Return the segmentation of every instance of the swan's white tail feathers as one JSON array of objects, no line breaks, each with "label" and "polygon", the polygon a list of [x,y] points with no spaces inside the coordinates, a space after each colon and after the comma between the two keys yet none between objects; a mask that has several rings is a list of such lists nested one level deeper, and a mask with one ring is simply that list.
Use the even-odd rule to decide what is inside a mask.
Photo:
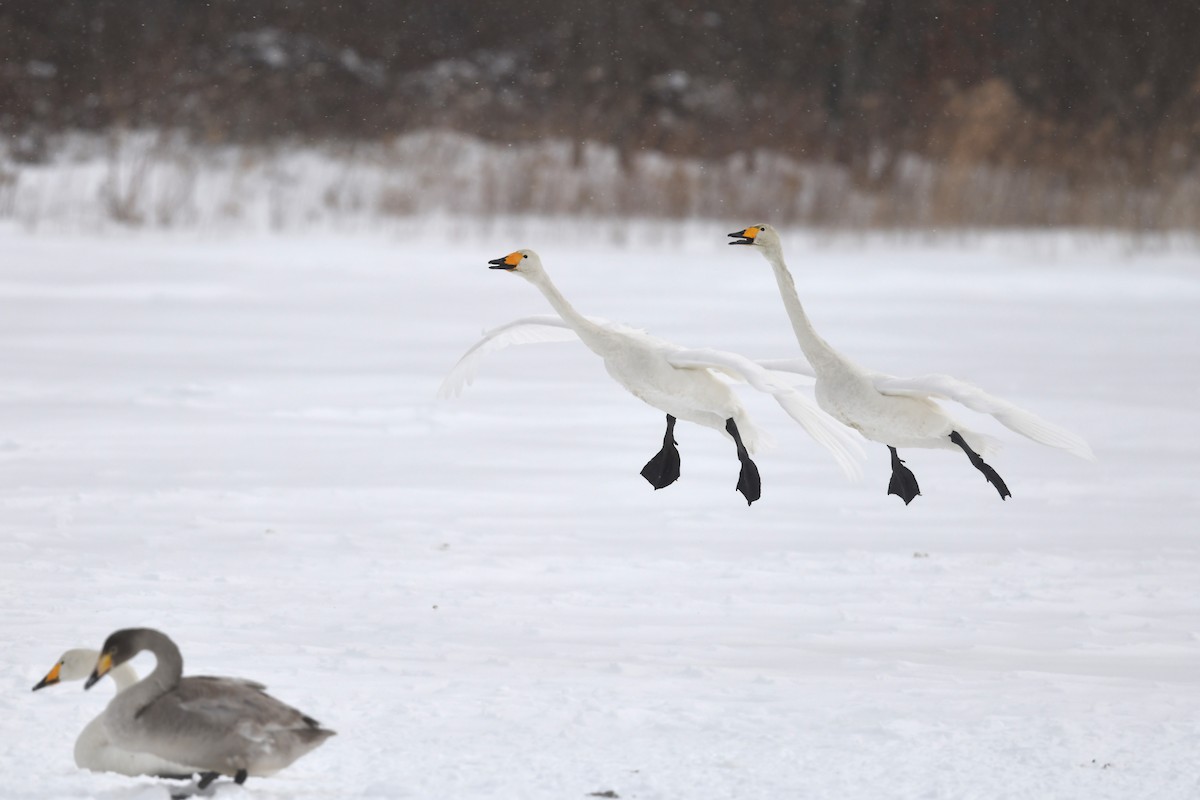
[{"label": "swan's white tail feathers", "polygon": [[[1001,439],[975,431],[965,429],[961,427],[956,428],[971,449],[981,456],[990,457],[999,454],[1004,448],[1004,443]],[[949,449],[958,449],[952,443]]]},{"label": "swan's white tail feathers", "polygon": [[741,439],[748,452],[752,454],[766,450],[775,446],[774,438],[768,431],[755,424],[745,412],[741,410],[734,418]]}]

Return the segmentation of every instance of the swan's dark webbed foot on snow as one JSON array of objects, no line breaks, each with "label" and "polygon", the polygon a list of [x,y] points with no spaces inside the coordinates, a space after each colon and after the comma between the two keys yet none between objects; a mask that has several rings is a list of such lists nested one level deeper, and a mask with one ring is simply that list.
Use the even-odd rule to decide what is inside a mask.
[{"label": "swan's dark webbed foot on snow", "polygon": [[914,474],[907,468],[899,457],[895,447],[888,446],[891,456],[892,475],[889,483],[888,495],[898,495],[908,506],[915,497],[920,495],[920,489]]},{"label": "swan's dark webbed foot on snow", "polygon": [[[198,781],[195,786],[196,793],[204,792],[222,773],[214,771],[200,773]],[[248,776],[247,770],[243,769],[238,769],[233,777],[233,782],[239,785],[244,784]],[[172,800],[182,800],[195,795],[185,793],[183,794],[171,794]]]},{"label": "swan's dark webbed foot on snow", "polygon": [[952,431],[949,436],[950,440],[964,451],[974,467],[980,471],[985,477],[997,490],[1002,500],[1011,497],[1011,493],[1003,480],[995,470],[989,465],[974,451],[968,445],[961,435],[956,431]]},{"label": "swan's dark webbed foot on snow", "polygon": [[738,482],[736,488],[746,498],[748,506],[761,497],[761,483],[760,476],[757,466],[751,459],[743,443],[733,418],[728,418],[726,424],[726,429],[733,439],[737,449],[737,455],[741,465]]},{"label": "swan's dark webbed foot on snow", "polygon": [[670,485],[680,477],[680,455],[673,434],[676,418],[668,414],[666,432],[664,436],[662,449],[646,463],[640,474],[657,490]]}]

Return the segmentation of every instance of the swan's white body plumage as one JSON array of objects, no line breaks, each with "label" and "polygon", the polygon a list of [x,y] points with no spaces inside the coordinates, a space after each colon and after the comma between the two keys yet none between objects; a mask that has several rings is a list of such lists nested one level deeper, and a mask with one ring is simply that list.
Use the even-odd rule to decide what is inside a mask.
[{"label": "swan's white body plumage", "polygon": [[772,266],[790,322],[807,362],[794,359],[758,362],[767,369],[800,373],[816,378],[815,397],[824,411],[869,439],[896,448],[957,448],[948,435],[957,430],[976,453],[985,454],[998,448],[997,440],[971,430],[949,415],[935,400],[953,400],[975,411],[991,415],[1008,428],[1039,443],[1064,450],[1084,459],[1095,459],[1090,447],[1084,439],[965,381],[946,375],[934,374],[911,378],[901,378],[865,369],[830,346],[816,332],[800,302],[792,277],[784,261],[780,239],[772,226],[760,225],[752,241]]},{"label": "swan's white body plumage", "polygon": [[514,344],[578,339],[601,358],[609,375],[634,396],[674,417],[712,428],[730,439],[724,425],[732,417],[749,453],[765,443],[765,435],[755,426],[725,378],[745,383],[773,396],[785,411],[831,453],[847,477],[859,478],[861,449],[857,441],[802,395],[747,358],[725,351],[684,348],[636,329],[578,313],[553,286],[533,251],[521,250],[520,268],[514,270],[538,287],[558,313],[558,317],[541,315],[519,319],[485,333],[482,339],[469,349],[446,377],[438,393],[442,397],[456,396],[472,381],[483,358],[495,351]]},{"label": "swan's white body plumage", "polygon": [[[112,742],[104,726],[102,713],[87,724],[79,734],[74,747],[74,761],[79,768],[97,772],[110,772],[128,776],[181,776],[199,772],[197,768],[177,763],[146,752],[136,752],[120,748]],[[100,654],[94,650],[79,648],[65,652],[59,663],[57,681],[66,682],[83,680],[89,675]],[[129,664],[123,664],[110,671],[118,695],[138,682],[138,676]]]}]

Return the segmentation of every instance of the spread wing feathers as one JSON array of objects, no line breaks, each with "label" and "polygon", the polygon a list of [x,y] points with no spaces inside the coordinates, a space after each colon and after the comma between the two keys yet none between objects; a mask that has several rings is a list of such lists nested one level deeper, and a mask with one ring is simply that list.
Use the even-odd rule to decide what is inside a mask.
[{"label": "spread wing feathers", "polygon": [[755,363],[764,368],[771,371],[792,373],[815,379],[816,375],[815,371],[807,361],[803,359],[793,358],[788,359],[777,359],[757,360]]},{"label": "spread wing feathers", "polygon": [[438,391],[438,398],[444,399],[458,396],[473,381],[484,358],[491,353],[513,345],[534,343],[571,341],[578,338],[574,330],[557,315],[536,315],[515,320],[490,330],[461,357],[442,383]]},{"label": "spread wing feathers", "polygon": [[[489,354],[513,345],[546,342],[561,342],[578,340],[578,335],[566,322],[556,315],[535,315],[517,319],[486,332],[459,360],[443,381],[438,391],[438,399],[446,399],[460,395],[466,387],[472,383],[483,360]],[[587,316],[588,320],[597,325],[622,334],[645,335],[643,331],[598,317]]]},{"label": "spread wing feathers", "polygon": [[783,409],[818,443],[829,451],[848,478],[855,480],[861,477],[860,461],[864,456],[861,446],[845,427],[817,408],[815,404],[792,388],[776,381],[767,370],[749,359],[734,353],[708,349],[673,350],[666,358],[676,368],[710,369],[718,371],[745,382],[761,392],[771,394]]},{"label": "spread wing feathers", "polygon": [[931,396],[953,400],[972,410],[990,415],[1010,429],[1039,443],[1064,450],[1083,459],[1096,460],[1092,450],[1083,438],[1009,402],[989,394],[971,383],[944,374],[932,374],[909,378],[900,378],[879,374],[874,376],[874,385],[882,394],[899,395]]}]

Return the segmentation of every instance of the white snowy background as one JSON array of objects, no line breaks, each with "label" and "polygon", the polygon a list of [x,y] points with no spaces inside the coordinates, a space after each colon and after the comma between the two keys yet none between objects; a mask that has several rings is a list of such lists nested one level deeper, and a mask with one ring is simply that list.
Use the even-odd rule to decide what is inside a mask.
[{"label": "white snowy background", "polygon": [[580,344],[537,345],[498,353],[461,400],[436,402],[439,380],[483,329],[548,307],[532,287],[485,264],[519,247],[537,248],[560,288],[582,311],[639,326],[687,345],[725,348],[763,359],[797,351],[767,265],[755,252],[726,247],[724,233],[761,220],[732,219],[703,226],[632,224],[616,243],[580,225],[533,220],[483,228],[444,217],[374,235],[159,233],[51,236],[0,226],[0,789],[5,798],[165,799],[158,782],[77,771],[70,755],[75,735],[108,701],[111,683],[28,691],[66,647],[97,646],[117,627],[157,626],[180,643],[188,671],[251,677],[340,733],[277,777],[218,787],[223,798],[586,798],[595,791],[644,800],[739,798],[1192,798],[1200,796],[1200,438],[1200,278],[1195,251],[1092,236],[1021,234],[942,240],[786,236],[790,262],[811,315],[827,339],[866,365],[903,375],[940,371],[966,378],[1088,437],[1100,460],[1093,465],[1026,441],[963,410],[962,415],[1008,443],[993,463],[1015,495],[1004,503],[965,459],[943,451],[904,452],[925,493],[909,507],[887,494],[887,450],[871,445],[866,480],[855,485],[768,400],[743,394],[778,446],[759,455],[764,498],[749,509],[734,490],[738,466],[729,444],[710,430],[680,424],[683,478],[655,493],[637,473],[661,442],[663,415],[622,392]]}]

